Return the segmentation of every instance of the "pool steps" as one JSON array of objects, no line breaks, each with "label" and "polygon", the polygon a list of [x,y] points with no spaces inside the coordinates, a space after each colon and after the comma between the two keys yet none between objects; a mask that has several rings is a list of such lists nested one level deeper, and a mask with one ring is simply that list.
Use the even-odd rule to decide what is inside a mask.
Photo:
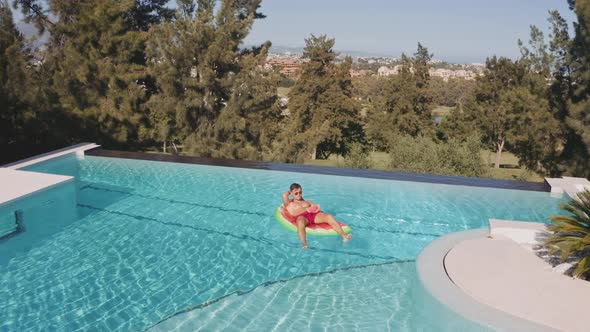
[{"label": "pool steps", "polygon": [[5,239],[17,234],[22,231],[22,210],[10,210],[4,213],[0,212],[0,240]]}]

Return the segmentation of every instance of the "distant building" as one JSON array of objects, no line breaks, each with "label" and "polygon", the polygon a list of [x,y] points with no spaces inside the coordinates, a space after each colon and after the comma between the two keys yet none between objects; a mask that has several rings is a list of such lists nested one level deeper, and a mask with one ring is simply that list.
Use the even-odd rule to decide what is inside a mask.
[{"label": "distant building", "polygon": [[447,81],[451,78],[461,78],[467,80],[474,80],[477,74],[470,70],[458,69],[460,70],[438,69],[430,69],[429,73],[431,77],[439,77],[446,81]]},{"label": "distant building", "polygon": [[287,59],[278,58],[274,58],[267,61],[267,64],[271,66],[280,68],[280,73],[290,78],[295,79],[299,77],[301,69],[301,63],[299,60]]},{"label": "distant building", "polygon": [[455,75],[455,77],[459,77],[464,78],[464,79],[468,77],[467,75],[468,75],[466,70],[460,69],[462,70],[456,70],[454,71]]},{"label": "distant building", "polygon": [[395,68],[390,68],[386,66],[381,66],[378,70],[377,72],[378,76],[384,76],[397,75],[399,72],[399,67],[397,66],[393,67]]},{"label": "distant building", "polygon": [[[439,77],[446,81],[447,81],[451,78],[460,78],[468,80],[471,80],[478,76],[478,74],[470,70],[459,69],[459,70],[444,69],[438,68],[440,69],[430,69],[428,74],[432,77]],[[403,65],[397,65],[392,68],[385,66],[380,67],[377,72],[378,76],[383,76],[398,75],[401,71]],[[410,72],[413,72],[413,68],[410,68]]]},{"label": "distant building", "polygon": [[364,70],[350,69],[349,71],[350,75],[352,78],[357,77],[364,76],[369,74],[369,72],[368,70]]},{"label": "distant building", "polygon": [[[385,66],[380,67],[377,72],[378,76],[383,76],[398,75],[401,71],[403,66],[401,65],[396,65],[392,68]],[[410,68],[410,72],[413,72],[413,68]]]},{"label": "distant building", "polygon": [[446,81],[451,77],[454,77],[454,71],[446,69],[430,69],[429,71],[429,75],[432,77],[439,77]]}]

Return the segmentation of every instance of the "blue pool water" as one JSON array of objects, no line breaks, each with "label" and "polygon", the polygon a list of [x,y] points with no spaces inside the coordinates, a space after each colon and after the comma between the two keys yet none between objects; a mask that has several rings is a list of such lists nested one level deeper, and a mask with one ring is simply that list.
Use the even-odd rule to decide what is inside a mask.
[{"label": "blue pool water", "polygon": [[[548,216],[558,213],[559,200],[546,193],[257,170],[95,157],[78,158],[69,156],[32,166],[28,170],[76,176],[76,182],[67,187],[29,197],[26,202],[0,208],[0,213],[19,208],[24,210],[25,232],[0,241],[0,331],[46,330],[57,331],[90,330],[131,331],[150,329],[155,331],[182,330],[317,330],[332,329],[355,330],[481,330],[482,328],[446,310],[424,292],[417,278],[414,262],[419,252],[435,238],[448,233],[487,226],[489,218],[546,222]],[[309,237],[310,250],[301,250],[297,234],[286,231],[274,220],[273,212],[281,201],[281,195],[293,181],[303,184],[304,197],[320,203],[323,209],[353,228],[353,240],[344,245],[338,237]],[[74,217],[67,204],[76,206]]]}]

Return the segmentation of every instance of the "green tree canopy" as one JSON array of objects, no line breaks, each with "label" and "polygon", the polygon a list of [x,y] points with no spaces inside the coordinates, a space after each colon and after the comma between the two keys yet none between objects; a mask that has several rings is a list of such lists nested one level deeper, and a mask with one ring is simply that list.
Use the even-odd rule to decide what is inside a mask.
[{"label": "green tree canopy", "polygon": [[429,85],[430,81],[429,71],[432,54],[429,54],[427,48],[418,43],[417,51],[412,58],[402,55],[402,62],[400,71],[397,75],[393,75],[388,78],[384,90],[385,97],[378,101],[371,109],[367,123],[367,133],[376,148],[383,148],[389,145],[398,133],[414,137],[421,136],[434,137],[434,126],[431,114],[432,102],[432,96]]},{"label": "green tree canopy", "polygon": [[359,106],[353,98],[351,78],[349,72],[352,61],[349,57],[342,63],[337,66],[334,62],[337,55],[333,50],[335,39],[330,39],[323,35],[317,37],[313,35],[306,40],[303,58],[309,60],[302,65],[302,75],[290,92],[288,106],[290,113],[287,120],[283,138],[284,159],[292,161],[301,160],[306,157],[315,159],[317,155],[325,159],[332,153],[346,154],[352,143],[362,139],[362,130],[359,120]]},{"label": "green tree canopy", "polygon": [[255,20],[264,16],[257,11],[261,0],[245,1],[222,1],[218,7],[215,1],[181,1],[176,21],[155,26],[150,32],[147,51],[150,62],[150,74],[156,78],[157,93],[150,98],[148,105],[153,126],[152,137],[159,142],[183,142],[187,152],[205,156],[258,159],[269,153],[270,142],[278,130],[280,115],[276,93],[279,76],[262,68],[265,61],[270,43],[251,49],[245,50],[239,48]]},{"label": "green tree canopy", "polygon": [[0,146],[8,148],[10,150],[17,150],[25,139],[25,121],[31,111],[29,102],[32,102],[26,94],[30,87],[28,86],[31,82],[29,71],[27,67],[30,56],[29,50],[27,49],[22,35],[15,27],[11,10],[6,0],[1,0],[0,5],[0,122]]},{"label": "green tree canopy", "polygon": [[172,19],[173,11],[166,7],[168,0],[131,0],[119,1],[111,0],[87,1],[52,0],[48,1],[28,0],[16,0],[15,4],[22,10],[27,20],[35,22],[40,29],[49,32],[49,40],[46,45],[40,70],[46,81],[40,84],[47,99],[46,109],[55,117],[62,113],[69,121],[69,125],[59,125],[51,131],[60,131],[68,142],[87,140],[97,141],[106,146],[134,148],[141,144],[149,127],[143,106],[153,85],[146,75],[144,50],[147,30],[153,25]]},{"label": "green tree canopy", "polygon": [[[566,118],[567,125],[571,128],[574,136],[569,142],[575,145],[571,150],[568,156],[569,164],[567,170],[575,174],[586,177],[590,176],[590,0],[578,0],[572,3],[578,21],[574,23],[575,35],[571,43],[571,76],[573,83],[573,94],[568,116]],[[580,139],[576,142],[576,138]]]},{"label": "green tree canopy", "polygon": [[0,0],[0,145],[3,151],[0,162],[6,162],[55,149],[69,143],[67,136],[63,135],[63,130],[69,123],[67,116],[57,108],[52,108],[48,96],[48,85],[46,81],[47,68],[42,59],[34,59],[25,37],[15,27],[11,10],[7,1]]},{"label": "green tree canopy", "polygon": [[520,84],[518,80],[520,76],[518,72],[521,69],[509,59],[505,58],[499,58],[495,57],[486,60],[486,70],[483,77],[479,77],[477,81],[477,85],[474,92],[475,96],[474,102],[466,107],[471,120],[476,124],[483,134],[483,139],[492,145],[497,152],[496,167],[499,167],[499,159],[505,144],[506,138],[511,127],[508,116],[505,112],[510,109],[500,106],[502,95],[511,89]]}]

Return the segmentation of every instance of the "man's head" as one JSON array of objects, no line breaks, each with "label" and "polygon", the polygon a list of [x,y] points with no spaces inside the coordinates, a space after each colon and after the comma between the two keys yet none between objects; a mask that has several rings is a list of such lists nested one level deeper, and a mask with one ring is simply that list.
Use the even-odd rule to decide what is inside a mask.
[{"label": "man's head", "polygon": [[293,195],[295,201],[299,201],[302,200],[302,186],[297,183],[292,183],[290,187],[290,191],[291,195]]}]

